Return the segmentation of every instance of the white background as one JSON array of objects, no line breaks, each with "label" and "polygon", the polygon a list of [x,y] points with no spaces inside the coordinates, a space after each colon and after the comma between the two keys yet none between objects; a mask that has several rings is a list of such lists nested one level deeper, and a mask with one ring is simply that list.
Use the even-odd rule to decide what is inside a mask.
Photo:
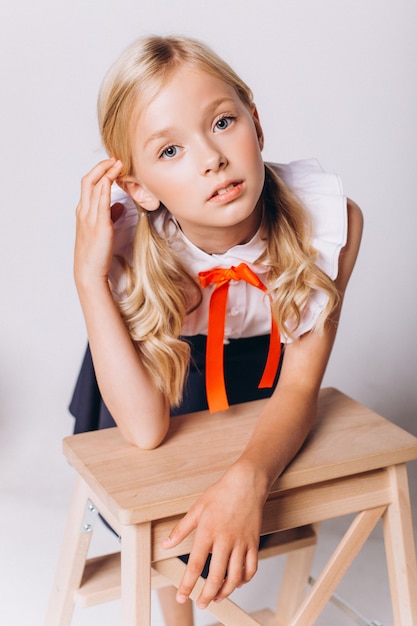
[{"label": "white background", "polygon": [[416,434],[417,387],[416,322],[417,219],[416,200],[417,150],[417,5],[414,0],[259,0],[252,2],[233,0],[116,0],[17,0],[2,5],[0,17],[0,150],[1,200],[0,245],[1,262],[0,479],[5,492],[16,493],[31,479],[34,498],[47,499],[50,490],[57,487],[57,469],[62,465],[61,438],[71,432],[73,422],[66,410],[87,338],[72,279],[72,252],[74,236],[74,210],[78,199],[80,178],[102,155],[95,110],[98,87],[108,66],[133,39],[144,33],[185,33],[204,40],[229,61],[253,89],[266,136],[265,158],[280,162],[316,156],[325,169],[341,174],[346,192],[362,207],[365,218],[363,246],[347,295],[341,326],[324,383],[341,389]]}]

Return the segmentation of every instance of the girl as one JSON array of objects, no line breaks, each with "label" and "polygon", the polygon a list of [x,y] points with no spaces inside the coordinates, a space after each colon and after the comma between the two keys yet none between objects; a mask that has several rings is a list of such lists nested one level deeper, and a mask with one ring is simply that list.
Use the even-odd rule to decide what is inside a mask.
[{"label": "girl", "polygon": [[[170,415],[209,408],[213,411],[226,409],[229,404],[268,396],[248,446],[226,474],[201,497],[163,543],[167,547],[175,546],[196,528],[194,545],[179,590],[164,590],[161,596],[167,624],[186,626],[193,623],[189,595],[210,554],[210,568],[197,605],[204,609],[211,600],[221,600],[253,577],[256,570],[262,508],[270,486],[301,447],[315,420],[317,396],[334,341],[344,293],[357,256],[362,228],[361,210],[343,195],[338,177],[324,173],[316,161],[310,160],[279,167],[262,161],[263,133],[251,92],[233,70],[205,46],[191,39],[151,37],[136,41],[113,66],[103,84],[99,99],[99,120],[103,141],[110,158],[98,164],[83,179],[77,218],[74,275],[86,323],[94,368],[87,352],[71,407],[77,419],[76,431],[116,425],[133,445],[150,449],[162,444],[169,428]],[[119,185],[112,198],[112,183]]]}]

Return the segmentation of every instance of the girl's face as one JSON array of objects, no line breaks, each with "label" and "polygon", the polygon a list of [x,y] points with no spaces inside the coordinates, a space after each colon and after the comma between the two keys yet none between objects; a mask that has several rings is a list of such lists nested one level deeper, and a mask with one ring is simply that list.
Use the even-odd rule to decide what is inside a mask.
[{"label": "girl's face", "polygon": [[261,212],[259,200],[264,181],[264,166],[261,153],[262,133],[255,108],[248,110],[232,87],[218,78],[201,70],[184,66],[176,72],[170,82],[138,117],[132,142],[134,175],[125,186],[140,205],[151,211],[163,203],[176,219],[185,235],[197,246],[208,252],[223,252],[230,246],[246,242],[254,233],[260,224]]}]

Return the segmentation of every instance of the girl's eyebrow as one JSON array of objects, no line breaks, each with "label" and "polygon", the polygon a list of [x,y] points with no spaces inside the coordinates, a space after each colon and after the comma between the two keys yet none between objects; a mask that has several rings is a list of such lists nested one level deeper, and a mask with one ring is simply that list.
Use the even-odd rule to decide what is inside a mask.
[{"label": "girl's eyebrow", "polygon": [[206,114],[212,113],[216,109],[224,104],[230,103],[234,104],[236,102],[230,97],[221,97],[211,102],[203,109],[203,113]]},{"label": "girl's eyebrow", "polygon": [[171,136],[174,131],[174,127],[168,127],[161,129],[150,135],[146,140],[144,144],[144,148],[146,148],[151,142],[162,139],[166,139],[167,137]]},{"label": "girl's eyebrow", "polygon": [[[167,138],[172,135],[175,131],[175,127],[171,127],[173,126],[159,129],[150,135],[146,140],[144,144],[145,149],[148,145],[148,144],[154,141]],[[202,109],[202,116],[210,114],[216,110],[221,105],[230,103],[234,104],[235,102],[232,98],[226,97],[221,97],[209,103],[206,107]]]}]

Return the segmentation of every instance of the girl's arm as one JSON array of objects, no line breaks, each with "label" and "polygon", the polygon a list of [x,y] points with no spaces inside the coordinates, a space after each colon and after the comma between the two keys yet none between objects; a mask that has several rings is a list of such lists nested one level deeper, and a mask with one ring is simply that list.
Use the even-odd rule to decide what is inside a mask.
[{"label": "girl's arm", "polygon": [[[282,370],[277,387],[260,415],[250,441],[241,456],[218,482],[206,491],[185,516],[173,529],[169,537],[163,545],[168,548],[180,543],[192,530],[196,529],[195,539],[187,567],[177,594],[177,601],[184,602],[193,588],[209,553],[212,553],[209,575],[197,603],[200,608],[205,608],[212,599],[224,599],[235,589],[251,579],[257,568],[259,538],[263,506],[272,485],[298,451],[310,431],[316,416],[318,394],[334,341],[342,304],[327,323],[323,334],[310,332],[286,347]],[[359,248],[362,230],[362,217],[359,207],[348,200],[348,241],[340,255],[338,276],[336,282],[342,298],[355,263]]]},{"label": "girl's arm", "polygon": [[77,223],[74,262],[74,276],[86,324],[98,384],[104,400],[125,438],[141,448],[153,448],[160,444],[166,434],[169,424],[169,406],[165,397],[155,386],[142,364],[114,301],[108,282],[108,278],[113,252],[113,240],[114,234],[110,203],[111,185],[120,174],[121,163],[110,158],[98,164],[83,178],[81,196],[76,212]]}]

